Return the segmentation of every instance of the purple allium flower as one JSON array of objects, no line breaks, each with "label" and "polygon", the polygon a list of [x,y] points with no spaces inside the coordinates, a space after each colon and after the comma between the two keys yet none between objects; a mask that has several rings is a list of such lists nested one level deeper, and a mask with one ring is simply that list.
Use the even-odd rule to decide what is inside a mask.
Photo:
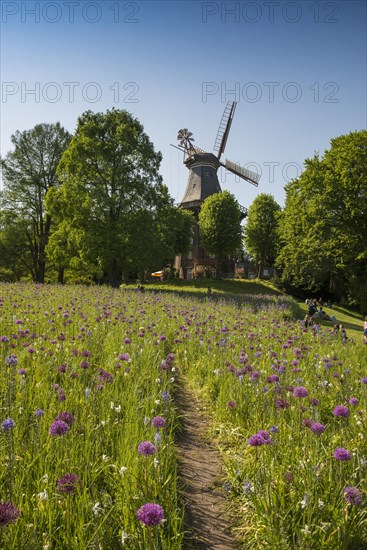
[{"label": "purple allium flower", "polygon": [[346,406],[342,405],[338,405],[333,409],[333,413],[335,416],[344,417],[346,418],[349,417],[349,410]]},{"label": "purple allium flower", "polygon": [[347,449],[340,447],[341,448],[337,448],[334,452],[333,455],[336,460],[342,461],[346,461],[351,459],[351,455],[349,451]]},{"label": "purple allium flower", "polygon": [[325,426],[318,422],[314,422],[311,426],[310,428],[312,432],[319,435],[325,431]]},{"label": "purple allium flower", "polygon": [[236,405],[235,401],[228,401],[227,405],[229,409],[231,409],[236,407]]},{"label": "purple allium flower", "polygon": [[308,396],[308,392],[306,388],[302,386],[297,386],[293,388],[293,395],[298,398],[303,398]]},{"label": "purple allium flower", "polygon": [[272,433],[277,433],[279,432],[279,428],[275,425],[274,425],[270,427],[269,431]]},{"label": "purple allium flower", "polygon": [[367,377],[363,377],[365,378],[362,378],[361,382],[364,384],[367,384]]},{"label": "purple allium flower", "polygon": [[131,339],[127,338],[125,338],[124,341],[125,344],[130,344],[131,343]]},{"label": "purple allium flower", "polygon": [[165,388],[162,393],[162,397],[166,402],[170,401],[171,397],[168,391]]},{"label": "purple allium flower", "polygon": [[271,442],[270,436],[268,432],[264,430],[260,430],[259,432],[251,436],[248,440],[248,444],[252,446],[260,446],[266,444],[268,445],[272,443]]},{"label": "purple allium flower", "polygon": [[253,371],[252,373],[251,371],[250,377],[252,380],[256,380],[260,377],[260,373],[257,371]]},{"label": "purple allium flower", "polygon": [[17,371],[18,373],[18,374],[22,375],[26,375],[27,373],[26,369],[24,368],[22,368]]},{"label": "purple allium flower", "polygon": [[152,443],[148,441],[146,441],[139,443],[138,448],[139,455],[140,454],[144,456],[152,455],[156,452],[156,448]]},{"label": "purple allium flower", "polygon": [[69,427],[69,426],[65,421],[61,420],[55,420],[51,425],[49,430],[49,434],[52,436],[59,436],[63,435],[68,431]]},{"label": "purple allium flower", "polygon": [[159,505],[154,503],[146,503],[137,511],[136,516],[139,521],[146,526],[157,526],[163,521],[165,517],[163,508]]},{"label": "purple allium flower", "polygon": [[17,356],[13,354],[11,355],[6,357],[5,360],[5,364],[11,365],[17,365],[18,361]]},{"label": "purple allium flower", "polygon": [[293,481],[293,474],[292,476],[291,472],[287,471],[284,474],[284,480],[290,483],[291,482]]},{"label": "purple allium flower", "polygon": [[2,423],[2,427],[4,431],[8,431],[14,428],[15,427],[15,423],[12,419],[8,417]]},{"label": "purple allium flower", "polygon": [[12,522],[16,521],[16,520],[19,516],[20,512],[12,503],[4,501],[0,501],[0,528],[1,528]]},{"label": "purple allium flower", "polygon": [[309,399],[310,405],[316,406],[320,405],[320,401],[316,398],[311,398]]},{"label": "purple allium flower", "polygon": [[311,426],[312,426],[314,422],[313,419],[307,418],[309,419],[305,418],[307,419],[303,419],[302,424],[303,426],[311,428]]},{"label": "purple allium flower", "polygon": [[356,487],[348,486],[346,486],[343,492],[346,500],[347,500],[347,502],[353,505],[357,505],[361,504],[363,499],[362,494]]},{"label": "purple allium flower", "polygon": [[128,353],[122,353],[124,354],[119,354],[118,357],[119,360],[128,361],[130,361],[130,357]]},{"label": "purple allium flower", "polygon": [[36,417],[40,417],[44,415],[44,410],[40,408],[38,408],[37,410],[36,408],[35,415]]},{"label": "purple allium flower", "polygon": [[275,374],[268,376],[265,381],[268,383],[272,383],[279,382],[279,376]]},{"label": "purple allium flower", "polygon": [[275,407],[278,409],[283,409],[283,410],[289,407],[290,406],[289,402],[284,399],[279,399],[275,401]]},{"label": "purple allium flower", "polygon": [[64,494],[69,494],[75,492],[75,490],[79,488],[81,484],[80,478],[76,475],[72,473],[68,474],[63,475],[60,479],[58,479],[56,484],[58,492]]},{"label": "purple allium flower", "polygon": [[350,406],[351,405],[357,406],[359,404],[359,400],[357,398],[353,397],[351,398],[350,398],[348,402],[349,402]]},{"label": "purple allium flower", "polygon": [[87,361],[83,361],[80,363],[80,367],[84,369],[86,369],[90,367],[90,363]]},{"label": "purple allium flower", "polygon": [[66,411],[64,411],[60,413],[55,417],[55,421],[62,421],[66,423],[69,427],[72,426],[75,422],[75,418],[73,414]]},{"label": "purple allium flower", "polygon": [[153,418],[151,422],[151,425],[156,428],[162,428],[165,426],[166,422],[164,418],[160,416],[157,416]]}]

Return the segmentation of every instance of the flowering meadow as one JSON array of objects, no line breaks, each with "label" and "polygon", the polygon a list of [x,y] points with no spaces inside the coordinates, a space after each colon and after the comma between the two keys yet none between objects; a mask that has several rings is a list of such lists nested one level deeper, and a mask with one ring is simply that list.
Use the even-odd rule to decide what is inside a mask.
[{"label": "flowering meadow", "polygon": [[183,383],[190,385],[207,408],[213,422],[212,432],[224,459],[226,475],[224,485],[235,512],[234,523],[243,548],[310,549],[367,549],[367,347],[349,340],[346,344],[328,328],[315,326],[305,330],[302,322],[292,319],[292,300],[284,296],[246,296],[228,301],[171,294],[93,287],[64,287],[26,284],[0,285],[0,535],[0,548],[10,549],[181,549],[184,541],[184,505],[181,498],[174,440],[179,421],[174,398]]}]

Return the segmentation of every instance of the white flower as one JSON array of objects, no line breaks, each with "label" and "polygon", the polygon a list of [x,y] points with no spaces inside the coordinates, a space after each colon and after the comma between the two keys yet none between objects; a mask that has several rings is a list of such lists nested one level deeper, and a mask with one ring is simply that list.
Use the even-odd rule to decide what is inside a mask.
[{"label": "white flower", "polygon": [[48,474],[45,474],[41,479],[41,480],[43,483],[47,483],[48,481]]},{"label": "white flower", "polygon": [[119,473],[121,476],[125,476],[124,475],[127,470],[127,467],[124,466],[120,468]]},{"label": "white flower", "polygon": [[90,388],[87,387],[85,390],[85,394],[86,398],[90,398],[91,392]]},{"label": "white flower", "polygon": [[305,494],[302,501],[300,501],[301,507],[304,509],[307,505],[308,501],[308,497],[307,494]]},{"label": "white flower", "polygon": [[110,403],[110,407],[113,411],[114,407],[114,403],[112,400]]},{"label": "white flower", "polygon": [[308,535],[312,533],[311,532],[307,524],[306,524],[304,529],[301,529],[301,531],[304,535]]},{"label": "white flower", "polygon": [[108,462],[109,458],[107,455],[103,454],[102,456],[102,460],[106,462]]},{"label": "white flower", "polygon": [[153,461],[154,467],[157,467],[159,464],[159,460],[156,458],[155,457]]},{"label": "white flower", "polygon": [[100,504],[100,502],[97,502],[93,505],[92,510],[94,515],[96,516],[100,515],[103,511],[103,509]]},{"label": "white flower", "polygon": [[121,412],[121,405],[117,405],[119,406],[116,406],[114,410],[117,412]]},{"label": "white flower", "polygon": [[320,498],[318,501],[318,506],[320,509],[324,507],[324,503]]},{"label": "white flower", "polygon": [[48,500],[48,492],[46,488],[45,490],[39,493],[38,494],[38,495],[40,502],[46,500]]},{"label": "white flower", "polygon": [[123,547],[125,543],[125,542],[129,537],[129,535],[124,531],[122,531],[121,538],[121,542]]},{"label": "white flower", "polygon": [[155,404],[158,405],[160,404],[160,400],[158,398],[156,401],[155,399]]}]

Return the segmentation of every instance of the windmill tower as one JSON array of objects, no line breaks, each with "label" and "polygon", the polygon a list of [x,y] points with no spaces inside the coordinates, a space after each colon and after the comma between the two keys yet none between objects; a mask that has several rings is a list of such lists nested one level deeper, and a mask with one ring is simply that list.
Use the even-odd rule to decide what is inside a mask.
[{"label": "windmill tower", "polygon": [[[184,154],[184,163],[189,170],[189,176],[184,195],[179,207],[191,210],[194,214],[195,219],[194,234],[191,251],[186,255],[177,256],[175,260],[175,268],[180,272],[180,278],[192,278],[195,268],[200,265],[214,270],[218,259],[208,256],[205,252],[201,244],[198,220],[200,209],[204,200],[211,195],[222,191],[219,182],[217,172],[219,167],[222,166],[234,174],[256,186],[260,178],[259,175],[226,159],[224,163],[220,160],[225,149],[236,107],[236,102],[227,102],[219,127],[213,148],[216,154],[206,152],[193,144],[193,135],[187,128],[178,131],[179,148]],[[241,206],[242,217],[246,216],[247,210]]]}]

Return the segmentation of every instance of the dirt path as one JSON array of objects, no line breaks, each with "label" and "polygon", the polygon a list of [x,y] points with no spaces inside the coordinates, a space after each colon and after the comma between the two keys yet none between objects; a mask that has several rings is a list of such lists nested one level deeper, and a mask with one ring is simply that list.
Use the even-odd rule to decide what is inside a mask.
[{"label": "dirt path", "polygon": [[205,416],[201,413],[198,402],[181,382],[177,388],[175,398],[181,416],[182,429],[177,441],[179,464],[186,510],[186,526],[187,533],[185,548],[189,550],[239,550],[240,546],[236,544],[230,530],[230,523],[226,515],[226,503],[224,490],[220,487],[221,463],[220,457],[208,440],[207,431],[208,426]]}]

